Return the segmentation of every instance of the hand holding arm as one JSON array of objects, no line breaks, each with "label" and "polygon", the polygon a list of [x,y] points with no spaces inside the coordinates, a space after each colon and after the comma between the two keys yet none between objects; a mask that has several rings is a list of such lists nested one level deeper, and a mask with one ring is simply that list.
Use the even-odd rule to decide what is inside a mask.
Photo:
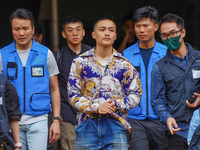
[{"label": "hand holding arm", "polygon": [[114,113],[116,109],[115,107],[115,103],[116,102],[112,101],[108,100],[110,101],[106,101],[98,107],[98,113],[101,114],[110,114]]}]

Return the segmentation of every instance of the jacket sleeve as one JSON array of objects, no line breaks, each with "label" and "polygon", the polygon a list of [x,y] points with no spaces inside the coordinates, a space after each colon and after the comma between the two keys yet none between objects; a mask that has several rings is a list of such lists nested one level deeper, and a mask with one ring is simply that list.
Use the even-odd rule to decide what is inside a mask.
[{"label": "jacket sleeve", "polygon": [[100,105],[99,101],[97,100],[92,102],[87,99],[83,96],[82,96],[81,92],[82,88],[82,81],[81,74],[85,72],[81,71],[83,70],[82,66],[75,58],[72,63],[71,68],[69,75],[67,87],[68,89],[68,96],[70,104],[80,111],[84,113],[90,114],[91,113],[97,113],[98,106]]},{"label": "jacket sleeve", "polygon": [[122,83],[124,91],[126,96],[122,99],[115,100],[114,99],[116,108],[120,110],[121,111],[126,111],[130,109],[139,105],[140,101],[141,101],[142,93],[143,92],[142,87],[138,74],[136,70],[133,66],[133,65],[129,63],[125,65],[128,67],[125,70],[123,74],[123,83]]},{"label": "jacket sleeve", "polygon": [[171,115],[168,110],[167,105],[167,101],[165,95],[166,89],[164,79],[161,73],[157,64],[155,64],[152,70],[151,79],[151,104],[154,111],[157,116],[160,120],[162,122],[166,123],[167,119],[172,116]]},{"label": "jacket sleeve", "polygon": [[195,112],[193,114],[190,124],[188,135],[187,142],[190,143],[195,130],[196,130],[197,126],[200,125],[200,122],[199,109],[195,110]]},{"label": "jacket sleeve", "polygon": [[10,81],[7,80],[6,85],[6,91],[5,98],[7,111],[9,120],[13,119],[14,118],[18,119],[19,121],[21,118],[21,113],[19,109],[19,101],[17,92],[15,88]]}]

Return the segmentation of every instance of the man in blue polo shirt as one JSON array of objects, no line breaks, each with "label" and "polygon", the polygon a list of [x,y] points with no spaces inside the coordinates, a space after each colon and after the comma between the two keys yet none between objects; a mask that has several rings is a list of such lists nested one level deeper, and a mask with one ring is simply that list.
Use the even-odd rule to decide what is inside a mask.
[{"label": "man in blue polo shirt", "polygon": [[139,74],[143,88],[143,92],[142,99],[139,106],[136,107],[129,110],[129,116],[130,123],[133,129],[133,137],[129,143],[131,150],[152,150],[156,149],[163,150],[167,149],[167,144],[165,138],[165,131],[164,127],[160,122],[152,109],[150,101],[151,101],[150,94],[151,96],[151,73],[153,66],[157,60],[165,56],[167,48],[162,44],[158,43],[155,39],[155,33],[158,28],[158,13],[156,9],[152,7],[148,6],[149,7],[143,7],[137,10],[136,11],[133,16],[133,22],[135,26],[135,32],[138,39],[137,43],[131,46],[123,51],[123,55],[131,61],[137,70]]}]

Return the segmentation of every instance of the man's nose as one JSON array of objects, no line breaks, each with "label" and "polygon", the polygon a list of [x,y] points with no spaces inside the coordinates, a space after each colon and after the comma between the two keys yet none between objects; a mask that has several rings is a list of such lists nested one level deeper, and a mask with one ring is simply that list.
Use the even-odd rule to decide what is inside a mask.
[{"label": "man's nose", "polygon": [[24,35],[24,31],[22,30],[20,30],[19,33],[19,35]]},{"label": "man's nose", "polygon": [[74,30],[73,33],[75,35],[77,35],[77,30]]},{"label": "man's nose", "polygon": [[110,31],[108,30],[106,30],[105,34],[108,35],[110,35]]},{"label": "man's nose", "polygon": [[144,27],[142,25],[140,28],[140,32],[144,32]]}]

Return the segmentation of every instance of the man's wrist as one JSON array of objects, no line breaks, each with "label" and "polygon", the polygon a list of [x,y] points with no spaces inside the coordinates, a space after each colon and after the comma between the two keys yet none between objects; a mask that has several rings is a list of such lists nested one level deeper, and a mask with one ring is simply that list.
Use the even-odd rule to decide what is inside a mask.
[{"label": "man's wrist", "polygon": [[14,148],[18,148],[21,149],[22,147],[22,143],[15,143],[14,146]]},{"label": "man's wrist", "polygon": [[60,122],[64,120],[63,119],[62,116],[57,116],[59,117],[54,117],[52,118],[53,122],[56,121]]}]

